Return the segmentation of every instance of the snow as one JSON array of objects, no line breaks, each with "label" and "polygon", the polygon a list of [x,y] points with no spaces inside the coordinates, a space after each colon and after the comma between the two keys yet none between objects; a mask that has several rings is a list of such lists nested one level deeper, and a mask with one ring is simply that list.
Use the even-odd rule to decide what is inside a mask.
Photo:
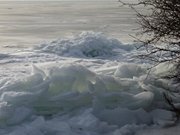
[{"label": "snow", "polygon": [[[176,85],[164,79],[157,80],[157,76],[162,73],[161,66],[156,67],[147,78],[148,69],[152,64],[132,59],[134,54],[138,52],[133,45],[121,43],[119,40],[108,37],[101,33],[89,32],[84,32],[79,35],[68,39],[62,39],[38,46],[32,49],[24,50],[11,54],[13,60],[5,55],[1,55],[2,59],[0,61],[2,64],[0,76],[0,134],[7,135],[97,135],[130,135],[147,132],[145,130],[153,129],[155,130],[160,128],[174,125],[177,120],[175,113],[171,111],[171,108],[164,99],[164,93],[168,94],[167,89],[175,92]],[[179,104],[179,94],[176,98],[172,93],[168,95],[175,101],[177,107]],[[163,66],[163,72],[169,69]]]}]

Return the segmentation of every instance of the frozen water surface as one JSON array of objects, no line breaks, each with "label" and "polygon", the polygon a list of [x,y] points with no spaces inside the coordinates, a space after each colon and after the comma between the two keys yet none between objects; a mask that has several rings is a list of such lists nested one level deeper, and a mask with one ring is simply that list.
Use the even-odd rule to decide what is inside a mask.
[{"label": "frozen water surface", "polygon": [[57,38],[62,37],[68,36],[68,37],[81,32],[82,31],[87,31],[91,30],[96,31],[100,31],[121,39],[126,42],[130,41],[128,34],[132,33],[132,29],[136,28],[134,23],[135,19],[133,15],[134,13],[128,8],[123,7],[119,7],[119,3],[116,1],[91,1],[78,1],[80,2],[74,1],[48,2],[46,1],[42,2],[29,2],[4,2],[0,1],[0,29],[1,47],[12,49],[16,48],[20,46],[25,47],[32,45],[38,44],[43,41],[50,41]]},{"label": "frozen water surface", "polygon": [[[90,2],[74,3],[71,5],[66,2],[53,2],[48,5],[47,2],[24,3],[18,2],[14,5],[11,3],[1,2],[0,24],[2,28],[0,31],[1,35],[1,48],[5,50],[0,53],[0,134],[3,135],[136,135],[149,135],[151,132],[155,135],[178,135],[179,131],[179,126],[168,128],[176,123],[177,119],[175,114],[164,99],[162,94],[171,89],[178,96],[170,95],[176,106],[179,106],[180,99],[177,93],[178,90],[175,84],[163,79],[157,80],[157,76],[163,74],[173,66],[160,65],[152,70],[151,74],[147,77],[148,68],[152,65],[146,61],[134,59],[138,52],[135,48],[136,45],[132,43],[124,43],[124,41],[130,42],[126,35],[133,25],[131,21],[127,21],[132,14],[126,9],[119,9],[118,5],[114,2],[110,2],[93,4]],[[46,42],[37,44],[43,39],[47,39]],[[39,7],[32,10],[34,6]],[[23,13],[22,11],[28,11]]]}]

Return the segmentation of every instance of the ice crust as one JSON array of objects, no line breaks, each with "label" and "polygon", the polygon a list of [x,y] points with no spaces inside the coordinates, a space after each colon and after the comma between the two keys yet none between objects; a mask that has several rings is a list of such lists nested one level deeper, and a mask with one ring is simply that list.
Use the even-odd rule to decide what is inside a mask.
[{"label": "ice crust", "polygon": [[[175,113],[171,111],[171,108],[164,99],[163,95],[169,90],[175,91],[176,86],[164,79],[157,80],[157,76],[167,69],[159,70],[166,66],[160,66],[153,70],[151,74],[147,77],[147,69],[150,64],[146,64],[135,61],[122,60],[129,57],[130,53],[135,51],[133,47],[128,45],[126,46],[114,39],[108,38],[99,33],[85,32],[73,39],[62,39],[42,46],[32,52],[28,53],[30,57],[27,59],[31,62],[36,58],[36,64],[33,63],[31,75],[28,71],[25,77],[20,77],[12,79],[10,74],[13,70],[9,72],[9,77],[0,79],[0,134],[5,135],[133,135],[138,130],[146,129],[153,126],[162,127],[173,125],[177,119]],[[170,94],[169,95],[178,108],[180,99]],[[17,57],[21,59],[17,65],[23,63],[28,57],[24,58],[22,51]],[[89,50],[97,50],[96,56]],[[89,52],[88,56],[84,51]],[[53,62],[49,63],[50,58]],[[56,53],[51,55],[48,53]],[[77,57],[75,58],[68,58],[70,57]],[[111,57],[114,59],[107,59]],[[57,54],[60,56],[55,56]]]}]

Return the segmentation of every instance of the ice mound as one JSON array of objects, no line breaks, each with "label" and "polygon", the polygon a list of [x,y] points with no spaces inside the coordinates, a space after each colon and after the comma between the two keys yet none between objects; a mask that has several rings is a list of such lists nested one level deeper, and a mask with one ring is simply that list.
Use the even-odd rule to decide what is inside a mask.
[{"label": "ice mound", "polygon": [[[52,67],[47,70],[42,70],[34,66],[32,75],[19,81],[14,82],[9,85],[3,85],[0,89],[0,127],[4,127],[0,130],[0,134],[9,135],[26,135],[30,134],[37,135],[49,135],[60,134],[83,135],[87,134],[98,135],[105,134],[109,135],[114,134],[122,134],[126,135],[131,134],[137,129],[145,126],[152,125],[168,126],[174,124],[176,120],[176,115],[170,111],[170,107],[164,99],[162,93],[166,91],[165,86],[166,82],[162,80],[157,83],[153,82],[153,76],[148,79],[144,80],[141,74],[145,70],[143,65],[136,65],[128,63],[122,63],[115,73],[118,77],[114,76],[98,74],[79,64],[65,64],[58,67]],[[127,76],[123,76],[123,73],[128,69],[120,67],[129,67],[129,71],[141,72]],[[132,130],[132,132],[127,132],[128,128]],[[180,102],[177,98],[176,103]],[[7,127],[11,125],[11,129]]]},{"label": "ice mound", "polygon": [[115,39],[109,38],[104,35],[100,33],[90,32],[82,32],[81,34],[71,39],[63,39],[57,40],[47,44],[43,44],[38,47],[36,47],[36,50],[40,50],[41,52],[52,53],[56,54],[60,56],[75,57],[84,57],[82,58],[91,57],[89,58],[96,57],[105,57],[114,56],[116,53],[116,51],[127,52],[125,51],[130,51],[134,48],[133,47],[132,45],[124,45],[119,41]]}]

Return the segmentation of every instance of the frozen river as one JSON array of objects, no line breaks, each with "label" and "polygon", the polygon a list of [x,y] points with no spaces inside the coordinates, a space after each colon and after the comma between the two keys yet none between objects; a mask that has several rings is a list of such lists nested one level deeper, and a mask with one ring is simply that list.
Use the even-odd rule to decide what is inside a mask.
[{"label": "frozen river", "polygon": [[0,1],[0,46],[7,50],[14,49],[18,47],[25,47],[33,45],[36,45],[45,41],[50,41],[54,39],[71,36],[75,34],[78,34],[83,31],[88,31],[103,32],[109,36],[117,38],[124,42],[130,42],[133,40],[128,35],[134,33],[133,29],[137,27],[135,23],[135,16],[133,12],[129,8],[125,7],[120,7],[120,4],[116,1],[103,2],[101,1],[96,2],[91,1],[87,2],[76,2],[70,1],[62,2],[64,1],[54,2],[21,2],[4,2]]}]

